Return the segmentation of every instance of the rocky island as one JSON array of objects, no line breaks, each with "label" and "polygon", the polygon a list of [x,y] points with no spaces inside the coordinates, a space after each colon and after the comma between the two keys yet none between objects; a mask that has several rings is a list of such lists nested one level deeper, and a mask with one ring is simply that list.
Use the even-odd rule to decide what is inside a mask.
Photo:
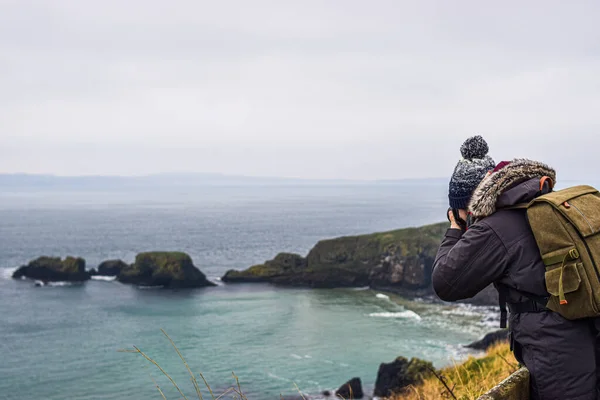
[{"label": "rocky island", "polygon": [[86,264],[84,258],[68,257],[63,260],[58,257],[40,257],[19,268],[13,273],[12,277],[16,279],[26,278],[38,280],[46,282],[54,282],[61,281],[80,282],[85,281],[90,279],[90,275],[85,266]]},{"label": "rocky island", "polygon": [[167,288],[192,288],[210,286],[215,286],[215,284],[209,281],[206,277],[193,263],[191,258],[188,254],[180,252],[148,252],[138,254],[133,264],[121,269],[117,276],[117,280],[123,283],[147,286],[161,286]]},{"label": "rocky island", "polygon": [[57,257],[41,257],[17,269],[11,276],[16,279],[27,278],[47,282],[63,281],[68,282],[82,282],[88,280],[94,275],[107,276],[116,276],[117,280],[123,283],[144,286],[161,286],[167,288],[193,288],[209,286],[215,286],[193,263],[191,258],[188,254],[180,252],[146,252],[137,255],[134,263],[130,265],[120,260],[111,260],[101,263],[97,270],[87,271],[85,267],[86,263],[83,258],[69,257],[63,260]]}]

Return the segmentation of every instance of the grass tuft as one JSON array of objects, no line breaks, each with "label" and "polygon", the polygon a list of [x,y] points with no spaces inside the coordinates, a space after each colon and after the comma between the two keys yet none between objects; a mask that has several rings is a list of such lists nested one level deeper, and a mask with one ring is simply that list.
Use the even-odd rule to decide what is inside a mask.
[{"label": "grass tuft", "polygon": [[392,396],[389,400],[425,400],[442,399],[475,400],[513,373],[517,371],[519,367],[517,362],[506,343],[501,343],[490,348],[484,357],[480,358],[470,357],[462,364],[455,364],[439,371],[433,376],[425,380],[422,384],[409,387],[401,393]]}]

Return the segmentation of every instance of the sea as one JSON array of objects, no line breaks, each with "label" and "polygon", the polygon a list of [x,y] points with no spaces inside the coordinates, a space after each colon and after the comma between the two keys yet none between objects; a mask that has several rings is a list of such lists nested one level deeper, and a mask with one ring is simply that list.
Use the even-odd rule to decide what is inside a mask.
[{"label": "sea", "polygon": [[[204,399],[210,399],[239,388],[249,400],[292,398],[320,399],[324,390],[333,390],[354,377],[360,377],[367,393],[372,392],[380,364],[400,356],[425,358],[440,367],[457,362],[472,354],[463,347],[497,327],[495,308],[433,303],[425,299],[408,299],[364,288],[340,289],[279,288],[265,284],[223,284],[219,279],[228,269],[243,269],[272,258],[281,251],[305,254],[321,239],[391,230],[445,221],[447,183],[438,180],[408,181],[373,184],[278,184],[133,187],[68,189],[0,189],[0,399],[38,400],[91,399],[162,399],[199,398],[187,367],[192,371]],[[186,252],[217,287],[188,290],[171,290],[123,285],[108,277],[79,284],[59,283],[38,287],[31,281],[10,279],[15,268],[39,256],[81,256],[91,269],[107,258],[132,262],[138,252],[159,250]]]}]

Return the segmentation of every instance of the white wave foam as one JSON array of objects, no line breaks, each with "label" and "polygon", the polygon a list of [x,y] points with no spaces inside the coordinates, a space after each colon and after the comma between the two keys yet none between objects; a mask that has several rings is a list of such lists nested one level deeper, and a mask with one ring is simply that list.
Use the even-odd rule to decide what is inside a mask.
[{"label": "white wave foam", "polygon": [[385,312],[373,313],[369,314],[369,317],[389,318],[412,319],[419,320],[423,319],[416,313],[410,310],[404,310],[406,311],[396,312]]},{"label": "white wave foam", "polygon": [[270,372],[267,374],[270,378],[281,381],[289,382],[292,381],[286,378],[282,377],[281,377]]},{"label": "white wave foam", "polygon": [[303,358],[302,356],[295,354],[290,354],[291,357],[299,360],[302,360]]},{"label": "white wave foam", "polygon": [[95,275],[91,277],[92,280],[107,281],[112,281],[116,280],[117,276],[107,276]]},{"label": "white wave foam", "polygon": [[493,327],[497,326],[499,322],[499,308],[495,306],[482,306],[467,304],[457,304],[456,306],[450,309],[442,310],[441,314],[452,317],[480,318],[480,321],[483,325]]},{"label": "white wave foam", "polygon": [[39,280],[34,280],[34,285],[37,287],[46,287],[44,286],[53,287],[58,287],[71,286],[76,285],[81,283],[75,282],[60,281],[56,282],[46,282]]},{"label": "white wave foam", "polygon": [[224,281],[223,283],[220,277],[208,277],[210,278],[206,278],[213,283],[218,286],[224,286]]},{"label": "white wave foam", "polygon": [[312,356],[308,355],[305,355],[304,358],[307,359],[312,359]]},{"label": "white wave foam", "polygon": [[390,298],[390,297],[384,294],[378,293],[377,295],[376,293],[376,298],[387,300],[391,299]]},{"label": "white wave foam", "polygon": [[360,287],[354,288],[351,290],[358,291],[365,291],[370,289],[369,285],[364,287]]},{"label": "white wave foam", "polygon": [[0,279],[12,279],[12,274],[19,268],[0,268]]},{"label": "white wave foam", "polygon": [[82,284],[78,282],[69,282],[63,281],[59,281],[57,282],[49,282],[44,285],[42,282],[43,287],[44,286],[57,287],[71,286],[79,284]]}]

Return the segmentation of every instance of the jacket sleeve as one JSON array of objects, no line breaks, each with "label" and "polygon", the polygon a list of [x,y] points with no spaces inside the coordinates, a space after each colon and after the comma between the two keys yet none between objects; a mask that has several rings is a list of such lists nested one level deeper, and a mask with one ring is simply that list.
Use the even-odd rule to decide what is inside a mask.
[{"label": "jacket sleeve", "polygon": [[473,297],[493,282],[501,278],[507,271],[508,260],[507,251],[503,243],[491,227],[482,221],[471,226],[464,235],[459,229],[449,229],[439,249],[434,263],[432,279],[434,291],[443,301],[455,301]]}]

